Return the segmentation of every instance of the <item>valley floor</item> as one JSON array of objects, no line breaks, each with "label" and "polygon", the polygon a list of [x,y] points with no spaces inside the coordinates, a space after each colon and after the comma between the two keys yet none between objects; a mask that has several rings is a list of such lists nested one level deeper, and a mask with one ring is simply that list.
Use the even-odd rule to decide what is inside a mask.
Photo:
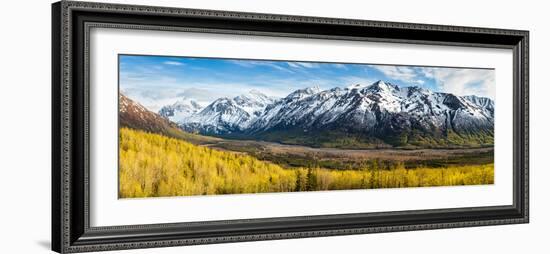
[{"label": "valley floor", "polygon": [[248,140],[236,140],[218,139],[208,144],[203,145],[215,149],[225,151],[246,153],[260,159],[270,161],[285,167],[306,166],[313,164],[326,167],[333,169],[362,169],[362,163],[376,161],[383,164],[403,164],[406,168],[429,167],[442,167],[462,165],[476,165],[489,164],[493,162],[493,147],[477,148],[445,149],[351,149],[325,148],[319,148],[296,145],[290,145],[271,142]]},{"label": "valley floor", "polygon": [[494,184],[493,148],[449,150],[433,150],[429,149],[413,150],[346,150],[283,145],[273,143],[253,141],[231,141],[220,139],[183,140],[121,127],[119,139],[120,144],[119,159],[119,198],[174,196],[278,192],[390,188],[462,185]]}]

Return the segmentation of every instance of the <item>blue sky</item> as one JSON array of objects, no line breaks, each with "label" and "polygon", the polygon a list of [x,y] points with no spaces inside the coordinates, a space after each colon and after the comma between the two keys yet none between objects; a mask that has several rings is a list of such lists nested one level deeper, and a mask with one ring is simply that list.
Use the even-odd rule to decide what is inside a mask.
[{"label": "blue sky", "polygon": [[401,86],[420,86],[437,92],[448,92],[460,95],[475,95],[494,98],[494,70],[482,69],[451,68],[361,64],[352,64],[282,61],[247,60],[181,57],[120,55],[119,60],[120,91],[152,110],[157,110],[163,106],[184,98],[193,99],[202,104],[206,104],[220,97],[233,97],[254,89],[271,96],[283,97],[295,90],[307,87],[318,86],[322,89],[348,86],[358,84],[368,85],[378,80],[383,80]]}]

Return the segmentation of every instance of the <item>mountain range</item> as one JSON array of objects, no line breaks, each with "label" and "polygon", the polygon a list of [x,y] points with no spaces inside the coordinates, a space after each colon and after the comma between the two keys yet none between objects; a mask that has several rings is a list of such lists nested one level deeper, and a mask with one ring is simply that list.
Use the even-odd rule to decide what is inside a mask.
[{"label": "mountain range", "polygon": [[139,103],[125,96],[124,94],[120,93],[119,96],[119,127],[141,130],[152,133],[161,134],[165,136],[180,139],[197,145],[210,144],[219,140],[214,137],[205,136],[201,135],[197,135],[183,131],[177,124],[161,116],[157,113],[151,111]]},{"label": "mountain range", "polygon": [[417,86],[401,87],[381,80],[369,85],[355,85],[345,88],[338,87],[326,90],[315,87],[296,90],[283,98],[273,98],[254,90],[233,98],[219,98],[203,108],[192,100],[181,100],[174,104],[165,106],[159,111],[159,115],[175,123],[185,131],[226,138],[255,139],[285,143],[324,147],[368,148],[381,147],[456,147],[489,146],[493,144],[494,114],[494,101],[488,98],[475,96],[459,96],[448,93],[435,92]]}]

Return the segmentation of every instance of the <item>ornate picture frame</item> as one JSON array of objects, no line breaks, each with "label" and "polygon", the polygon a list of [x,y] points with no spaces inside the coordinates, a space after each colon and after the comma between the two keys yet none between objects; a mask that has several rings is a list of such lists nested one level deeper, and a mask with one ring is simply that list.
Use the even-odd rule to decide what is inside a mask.
[{"label": "ornate picture frame", "polygon": [[[52,4],[52,249],[57,252],[66,253],[205,244],[248,241],[253,241],[402,231],[528,223],[529,217],[529,31],[405,23],[234,12],[85,2],[62,1]],[[482,48],[494,48],[511,50],[513,55],[513,113],[513,157],[513,205],[506,205],[337,214],[240,219],[130,225],[94,226],[90,224],[91,209],[90,174],[90,62],[90,42],[89,31],[94,28],[113,28],[120,29],[227,34],[354,41]]]}]

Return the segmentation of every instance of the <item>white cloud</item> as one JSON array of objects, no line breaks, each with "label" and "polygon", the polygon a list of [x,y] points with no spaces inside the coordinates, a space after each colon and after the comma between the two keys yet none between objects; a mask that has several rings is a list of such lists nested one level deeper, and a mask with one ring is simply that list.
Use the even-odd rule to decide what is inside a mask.
[{"label": "white cloud", "polygon": [[494,70],[480,69],[470,69],[448,68],[421,68],[422,73],[427,77],[435,80],[437,85],[443,92],[452,93],[458,95],[474,95],[488,97],[494,99],[495,95],[495,85]]},{"label": "white cloud", "polygon": [[179,66],[183,65],[183,63],[176,61],[167,61],[163,62],[164,64],[169,65]]},{"label": "white cloud", "polygon": [[257,90],[269,96],[277,97],[281,98],[298,89],[302,89],[308,87],[318,86],[324,89],[330,89],[337,86],[344,87],[356,84],[369,85],[375,82],[375,80],[356,76],[348,76],[335,79],[309,78],[305,79],[287,78],[273,79],[266,83],[263,79],[251,79],[246,82],[187,82],[169,78],[165,78],[158,80],[133,80],[127,79],[121,83],[121,89],[124,94],[140,103],[150,110],[157,112],[163,106],[171,104],[184,97],[188,99],[192,99],[204,106],[209,104],[216,99],[223,97],[231,98],[245,93],[251,90]]},{"label": "white cloud", "polygon": [[423,84],[424,81],[419,78],[418,74],[413,67],[400,66],[378,65],[372,65],[371,67],[381,72],[390,78],[408,83]]},{"label": "white cloud", "polygon": [[402,81],[406,83],[424,85],[426,78],[435,80],[436,85],[439,91],[460,95],[474,95],[492,98],[494,99],[495,93],[495,88],[494,71],[485,69],[450,68],[436,67],[417,67],[399,66],[373,65],[372,67],[381,72],[388,77],[393,79]]}]

